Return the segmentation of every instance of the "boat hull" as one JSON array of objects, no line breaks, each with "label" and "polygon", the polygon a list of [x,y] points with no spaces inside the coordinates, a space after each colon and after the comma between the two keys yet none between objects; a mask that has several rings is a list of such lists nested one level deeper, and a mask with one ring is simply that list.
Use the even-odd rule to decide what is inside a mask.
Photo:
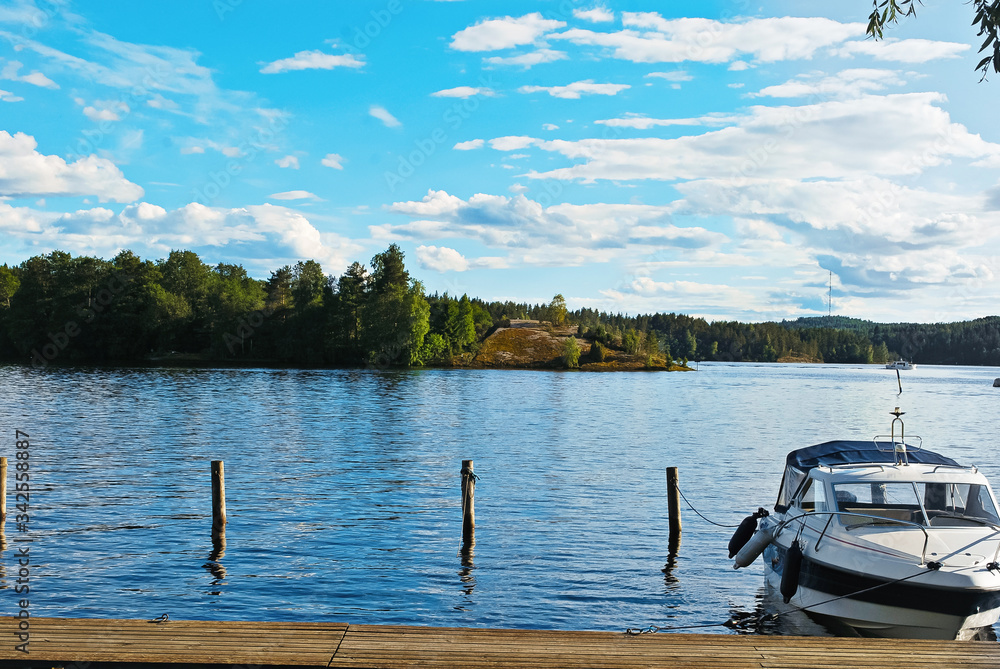
[{"label": "boat hull", "polygon": [[[994,624],[1000,617],[1000,589],[961,589],[937,587],[912,580],[901,582],[859,574],[828,565],[806,555],[802,563],[797,591],[788,603],[816,615],[830,617],[866,636],[952,640],[971,637],[981,628]],[[772,544],[765,553],[765,577],[769,587],[777,589],[780,585],[785,548]]]}]

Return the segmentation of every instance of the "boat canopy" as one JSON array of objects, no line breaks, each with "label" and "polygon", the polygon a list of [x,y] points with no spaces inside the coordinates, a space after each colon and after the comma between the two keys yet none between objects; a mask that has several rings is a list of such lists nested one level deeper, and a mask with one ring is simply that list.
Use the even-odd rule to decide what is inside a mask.
[{"label": "boat canopy", "polygon": [[[873,441],[861,441],[839,440],[824,443],[792,451],[787,455],[785,470],[775,508],[778,512],[785,512],[799,487],[806,478],[809,471],[818,466],[833,466],[849,464],[896,464],[896,454],[888,444],[883,444],[881,448]],[[921,464],[959,466],[957,462],[949,458],[930,451],[907,449],[907,461],[912,464]]]},{"label": "boat canopy", "polygon": [[[884,446],[880,449],[873,441],[855,441],[839,440],[831,441],[790,452],[786,459],[786,465],[795,467],[800,470],[807,471],[819,465],[833,466],[845,464],[895,464],[896,455],[893,450]],[[957,462],[949,458],[930,451],[907,449],[907,461],[913,463],[940,465],[959,466]]]}]

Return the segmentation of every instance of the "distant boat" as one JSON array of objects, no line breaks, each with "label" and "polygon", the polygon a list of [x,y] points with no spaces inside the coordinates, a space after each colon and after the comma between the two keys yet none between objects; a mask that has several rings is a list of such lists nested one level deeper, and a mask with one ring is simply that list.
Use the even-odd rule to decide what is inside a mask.
[{"label": "distant boat", "polygon": [[909,370],[915,369],[916,365],[912,362],[901,359],[896,361],[886,364],[886,369]]}]

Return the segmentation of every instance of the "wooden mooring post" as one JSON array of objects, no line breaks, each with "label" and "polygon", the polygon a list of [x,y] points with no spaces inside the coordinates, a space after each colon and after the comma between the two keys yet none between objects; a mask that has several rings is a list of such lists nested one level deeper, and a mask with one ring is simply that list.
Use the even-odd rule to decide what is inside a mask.
[{"label": "wooden mooring post", "polygon": [[678,485],[678,467],[667,467],[666,474],[668,501],[669,531],[669,540],[671,552],[675,552],[680,543],[681,531],[680,497]]},{"label": "wooden mooring post", "polygon": [[6,457],[0,457],[0,534],[3,534],[7,513],[7,503],[6,499],[7,491],[7,477],[8,461]]},{"label": "wooden mooring post", "polygon": [[475,512],[474,505],[475,485],[476,477],[474,473],[474,469],[473,460],[463,460],[461,473],[462,479],[462,503],[463,525],[463,543],[468,544],[474,543],[475,523]]},{"label": "wooden mooring post", "polygon": [[225,497],[224,465],[222,460],[211,461],[212,498],[213,518],[213,525],[212,527],[213,535],[220,533],[224,534],[227,521]]}]

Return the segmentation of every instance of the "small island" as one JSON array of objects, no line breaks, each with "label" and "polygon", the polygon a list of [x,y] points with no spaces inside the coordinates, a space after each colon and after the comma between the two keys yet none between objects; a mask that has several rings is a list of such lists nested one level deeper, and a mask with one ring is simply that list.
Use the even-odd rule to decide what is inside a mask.
[{"label": "small island", "polygon": [[660,351],[655,336],[646,338],[641,351],[638,335],[628,342],[633,351],[616,348],[602,332],[588,331],[582,327],[569,325],[558,326],[538,320],[516,319],[503,322],[486,337],[476,353],[454,360],[454,366],[478,368],[578,368],[583,371],[692,371],[688,366],[670,360]]}]

